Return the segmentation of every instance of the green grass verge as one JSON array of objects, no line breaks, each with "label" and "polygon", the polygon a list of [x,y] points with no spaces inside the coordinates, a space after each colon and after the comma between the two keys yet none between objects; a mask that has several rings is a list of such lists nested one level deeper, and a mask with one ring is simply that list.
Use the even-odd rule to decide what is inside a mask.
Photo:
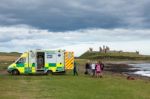
[{"label": "green grass verge", "polygon": [[47,76],[16,76],[4,75],[0,75],[0,95],[1,99],[150,99],[150,94],[149,96],[150,88],[150,83],[149,81],[137,80],[131,81],[127,80],[123,77],[113,76],[109,75],[105,75],[104,78],[100,79],[96,78],[92,78],[88,76],[81,75],[77,77],[76,75],[75,77],[70,74],[67,75]]},{"label": "green grass verge", "polygon": [[[26,75],[14,76],[3,74],[0,73],[0,98],[3,99],[150,99],[150,94],[149,96],[150,88],[150,81],[142,80],[138,80],[130,81],[125,79],[127,78],[124,77],[114,76],[106,74],[105,73],[104,78],[100,79],[96,78],[92,78],[88,76],[83,75],[83,71],[80,71],[80,75],[78,77],[76,76],[72,76],[71,72],[67,73],[67,75],[54,75],[46,76],[42,75],[40,76]],[[79,65],[80,70],[84,70],[84,65],[87,60],[83,59],[76,59],[76,60]],[[12,62],[10,62],[6,61],[0,62],[1,65],[0,70],[6,70],[7,66]]]}]

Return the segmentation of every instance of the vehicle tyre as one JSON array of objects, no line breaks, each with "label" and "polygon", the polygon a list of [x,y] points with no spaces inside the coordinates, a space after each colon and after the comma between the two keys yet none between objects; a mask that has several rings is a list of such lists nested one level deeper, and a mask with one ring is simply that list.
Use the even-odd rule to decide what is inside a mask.
[{"label": "vehicle tyre", "polygon": [[64,75],[66,74],[66,71],[62,71],[61,74]]},{"label": "vehicle tyre", "polygon": [[15,70],[12,71],[12,75],[19,75],[19,71],[15,69]]},{"label": "vehicle tyre", "polygon": [[52,71],[48,70],[46,74],[48,75],[52,75],[54,73]]}]

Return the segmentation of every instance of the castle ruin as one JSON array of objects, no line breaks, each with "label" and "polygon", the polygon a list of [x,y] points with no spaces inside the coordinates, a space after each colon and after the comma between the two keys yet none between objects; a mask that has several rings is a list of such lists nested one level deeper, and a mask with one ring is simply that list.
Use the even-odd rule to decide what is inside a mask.
[{"label": "castle ruin", "polygon": [[93,51],[93,48],[90,47],[88,51],[90,52],[94,52],[107,53],[132,53],[140,55],[138,54],[140,54],[139,51],[131,52],[125,52],[121,50],[117,51],[119,50],[111,50],[109,46],[102,45],[104,46],[100,47],[102,46],[99,47],[99,51]]}]

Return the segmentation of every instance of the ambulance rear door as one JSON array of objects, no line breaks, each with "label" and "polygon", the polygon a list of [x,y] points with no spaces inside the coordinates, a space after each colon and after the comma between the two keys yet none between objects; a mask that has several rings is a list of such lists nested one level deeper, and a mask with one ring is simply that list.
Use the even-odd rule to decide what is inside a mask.
[{"label": "ambulance rear door", "polygon": [[62,50],[58,50],[56,56],[57,54],[57,64],[56,62],[57,66],[56,64],[57,68],[56,71],[59,72],[65,71],[64,61],[65,63],[64,56],[64,51]]},{"label": "ambulance rear door", "polygon": [[74,65],[74,53],[72,52],[65,52],[65,69],[73,69]]}]

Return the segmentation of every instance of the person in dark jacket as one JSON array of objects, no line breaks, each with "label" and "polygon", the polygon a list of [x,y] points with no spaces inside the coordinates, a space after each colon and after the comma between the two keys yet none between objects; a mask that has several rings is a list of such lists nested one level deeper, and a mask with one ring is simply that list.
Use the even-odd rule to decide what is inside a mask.
[{"label": "person in dark jacket", "polygon": [[99,63],[101,68],[100,77],[104,77],[103,76],[104,65],[100,60]]},{"label": "person in dark jacket", "polygon": [[89,74],[90,72],[90,65],[89,60],[85,65],[85,74]]},{"label": "person in dark jacket", "polygon": [[78,76],[77,68],[77,64],[78,63],[74,62],[74,66],[73,71],[74,76],[77,75]]},{"label": "person in dark jacket", "polygon": [[101,70],[103,71],[105,66],[104,65],[100,60],[99,62],[101,66]]}]

